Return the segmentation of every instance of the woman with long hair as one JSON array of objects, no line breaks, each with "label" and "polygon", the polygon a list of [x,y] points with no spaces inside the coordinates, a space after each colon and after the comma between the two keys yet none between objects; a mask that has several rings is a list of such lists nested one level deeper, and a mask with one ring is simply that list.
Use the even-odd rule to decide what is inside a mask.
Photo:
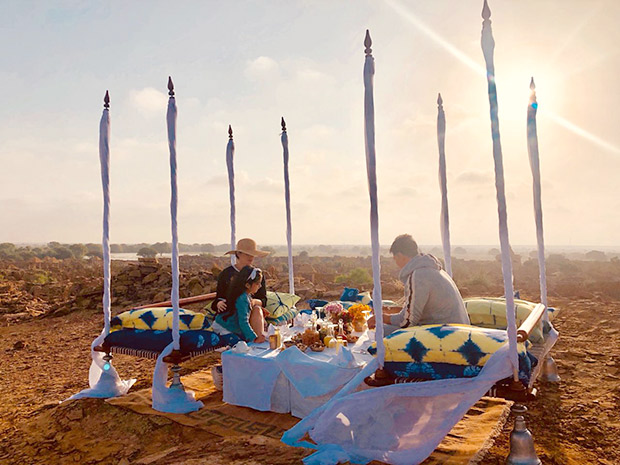
[{"label": "woman with long hair", "polygon": [[262,270],[251,266],[245,266],[234,277],[229,287],[225,311],[217,315],[211,328],[219,334],[234,333],[247,342],[266,342],[263,332],[264,328],[264,317],[261,308],[257,306],[252,307],[252,294],[256,293],[262,284]]}]

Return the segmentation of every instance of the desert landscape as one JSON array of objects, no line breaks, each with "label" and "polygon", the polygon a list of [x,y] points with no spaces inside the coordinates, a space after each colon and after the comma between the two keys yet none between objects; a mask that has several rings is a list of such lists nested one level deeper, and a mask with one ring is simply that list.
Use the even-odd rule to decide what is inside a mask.
[{"label": "desert landscape", "polygon": [[[102,262],[97,256],[84,259],[54,257],[0,260],[0,413],[0,463],[5,464],[254,464],[297,464],[310,450],[289,447],[265,436],[223,437],[157,416],[143,415],[94,399],[60,403],[88,385],[89,345],[102,329]],[[559,385],[538,382],[539,398],[529,404],[528,425],[534,436],[537,452],[544,464],[616,464],[620,459],[616,445],[620,440],[620,278],[620,259],[598,254],[576,259],[557,254],[548,257],[549,304],[562,310],[555,323],[561,336],[553,351],[562,381]],[[305,252],[295,256],[296,290],[302,298],[336,299],[345,285],[370,290],[370,257],[314,256]],[[171,282],[169,259],[113,260],[112,264],[112,302],[114,315],[134,306],[168,299]],[[455,280],[464,296],[497,296],[502,294],[501,262],[492,258],[488,260],[457,258],[453,263]],[[217,274],[228,262],[227,258],[204,254],[181,257],[181,298],[213,291]],[[537,261],[533,258],[514,256],[515,285],[525,300],[539,300]],[[150,387],[154,362],[126,356],[116,356],[113,362],[123,378],[138,378],[132,390]],[[286,256],[262,258],[259,264],[266,272],[268,289],[287,290]],[[480,464],[503,464],[508,453],[509,434],[513,424],[509,419]],[[403,294],[396,267],[389,257],[382,257],[383,294],[388,298],[397,298]],[[219,362],[220,354],[214,351],[184,364],[182,375],[207,370]]]}]

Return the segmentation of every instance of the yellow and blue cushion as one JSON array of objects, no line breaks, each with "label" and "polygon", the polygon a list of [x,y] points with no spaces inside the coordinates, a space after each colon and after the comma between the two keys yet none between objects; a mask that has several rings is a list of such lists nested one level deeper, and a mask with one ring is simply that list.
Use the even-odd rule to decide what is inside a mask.
[{"label": "yellow and blue cushion", "polygon": [[[464,299],[465,306],[470,319],[471,325],[485,328],[500,329],[507,329],[506,308],[506,303],[504,298],[486,298],[477,297]],[[519,299],[515,299],[515,306],[516,326],[519,328],[537,304]],[[542,324],[539,324],[530,334],[529,340],[533,343],[543,343],[543,335]]]},{"label": "yellow and blue cushion", "polygon": [[[494,352],[507,343],[507,332],[500,330],[489,329],[472,326],[451,324],[453,325],[426,325],[401,329],[384,338],[385,352],[385,369],[394,376],[407,378],[430,379],[444,379],[476,376]],[[528,382],[535,359],[528,354],[524,344],[518,344],[520,371],[519,375],[524,383]],[[368,349],[371,354],[376,354],[376,345],[374,344]]]},{"label": "yellow and blue cushion", "polygon": [[[161,330],[172,329],[173,308],[156,307],[156,308],[135,309],[127,311],[116,316],[111,319],[111,332],[122,329],[157,330]],[[197,330],[208,329],[210,325],[209,321],[204,314],[184,309],[179,309],[179,330]]]},{"label": "yellow and blue cushion", "polygon": [[299,296],[292,294],[279,292],[267,291],[267,300],[266,309],[270,315],[266,317],[266,321],[271,324],[277,325],[293,319],[297,315],[299,311],[295,308],[295,304],[300,300]]},{"label": "yellow and blue cushion", "polygon": [[[154,357],[172,342],[172,308],[149,308],[145,309],[132,310],[119,314],[112,319],[110,331],[103,344],[117,352],[150,357]],[[184,354],[198,354],[235,344],[239,339],[236,335],[232,334],[221,336],[209,329],[210,324],[203,314],[179,308],[180,351]]]}]

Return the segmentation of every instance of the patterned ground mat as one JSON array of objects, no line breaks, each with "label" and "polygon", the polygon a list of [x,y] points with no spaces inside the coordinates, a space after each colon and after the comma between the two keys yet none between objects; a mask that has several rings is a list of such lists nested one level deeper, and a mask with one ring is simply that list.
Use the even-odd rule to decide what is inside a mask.
[{"label": "patterned ground mat", "polygon": [[[151,408],[151,394],[150,389],[139,390],[122,397],[106,400],[109,404],[129,409],[141,414],[164,416],[183,425],[199,428],[221,437],[258,435],[279,441],[283,433],[300,420],[290,415],[257,411],[249,408],[233,406],[223,402],[221,392],[215,389],[210,371],[200,371],[184,377],[182,381],[186,388],[195,392],[196,398],[204,402],[204,407],[198,411],[187,414],[169,414],[156,411]],[[508,417],[510,402],[500,399],[484,397],[470,409],[466,415],[450,432],[423,465],[473,465],[479,462]]]}]

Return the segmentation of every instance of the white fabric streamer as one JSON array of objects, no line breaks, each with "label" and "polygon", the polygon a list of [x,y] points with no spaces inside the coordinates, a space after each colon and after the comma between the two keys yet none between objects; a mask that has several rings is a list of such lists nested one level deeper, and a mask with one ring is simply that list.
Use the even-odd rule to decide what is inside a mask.
[{"label": "white fabric streamer", "polygon": [[[416,465],[425,460],[473,404],[477,401],[499,380],[511,375],[508,346],[503,346],[487,362],[479,374],[473,378],[450,379],[406,384],[398,384],[357,392],[344,396],[340,393],[322,407],[318,408],[294,427],[285,433],[282,440],[288,444],[315,448],[319,451],[303,460],[306,465],[333,465],[347,461],[354,463],[366,463],[376,460],[396,465]],[[300,441],[306,432],[320,445],[315,446],[305,441]],[[361,374],[347,385],[349,393],[355,388],[355,381],[362,382]]]},{"label": "white fabric streamer", "polygon": [[288,252],[288,264],[289,286],[289,294],[295,294],[294,285],[293,257],[292,255],[292,226],[291,219],[290,196],[289,167],[288,169],[289,161],[288,136],[285,129],[281,135],[281,141],[283,148],[284,175],[285,195],[286,215],[287,229],[286,233]]},{"label": "white fabric streamer", "polygon": [[172,352],[174,343],[170,343],[162,352],[159,356],[157,360],[153,376],[152,395],[152,406],[155,410],[168,413],[187,413],[199,410],[205,405],[201,401],[197,401],[193,391],[185,391],[182,386],[174,386],[166,387],[168,371],[168,364],[162,360]]},{"label": "white fabric streamer", "polygon": [[111,363],[105,362],[103,353],[94,351],[94,347],[103,343],[106,335],[104,329],[100,335],[91,343],[91,352],[92,362],[89,371],[89,384],[90,388],[83,390],[66,400],[70,400],[84,398],[107,398],[125,395],[136,381],[136,379],[122,380]]},{"label": "white fabric streamer", "polygon": [[[94,351],[94,347],[102,344],[110,329],[110,268],[111,264],[109,236],[110,202],[109,175],[110,169],[110,149],[109,145],[110,133],[110,117],[108,108],[104,108],[100,123],[99,152],[104,203],[103,208],[103,226],[102,243],[104,272],[103,297],[104,328],[99,336],[91,343],[91,355],[92,361],[89,371],[89,388],[74,395],[70,399],[90,397],[105,398],[124,395],[136,381],[135,379],[121,380],[116,370],[111,364],[104,361],[102,353]],[[108,104],[108,95],[106,91],[105,103]]]},{"label": "white fabric streamer", "polygon": [[[530,86],[532,92],[531,95],[527,113],[527,128],[528,150],[530,164],[533,180],[533,198],[537,240],[539,270],[541,301],[547,309],[548,304],[547,297],[546,269],[545,258],[545,251],[543,227],[543,222],[540,169],[536,117],[538,104],[536,98],[535,87],[533,77]],[[545,309],[544,319],[548,322],[548,311]]]},{"label": "white fabric streamer", "polygon": [[[229,125],[229,139],[226,150],[226,160],[228,175],[229,187],[230,209],[231,242],[231,250],[236,249],[236,219],[235,196],[234,162],[234,154],[235,148],[232,136],[232,129]],[[235,254],[231,254],[231,265],[236,264],[236,259]]]},{"label": "white fabric streamer", "polygon": [[443,108],[441,95],[438,95],[438,107],[437,130],[439,157],[439,182],[442,199],[440,219],[440,226],[445,265],[446,272],[452,277],[451,252],[448,203],[447,190],[446,162],[445,155],[445,139],[446,123],[444,110]]},{"label": "white fabric streamer", "polygon": [[509,358],[513,368],[513,375],[516,382],[518,379],[517,334],[514,301],[514,292],[512,274],[511,250],[508,232],[503,163],[499,126],[498,113],[497,91],[495,82],[494,61],[493,55],[495,43],[492,34],[490,16],[490,9],[485,1],[482,15],[484,19],[481,39],[481,43],[486,65],[492,134],[495,175],[499,222],[499,230],[502,264],[502,270],[506,303],[507,329],[510,350]]},{"label": "white fabric streamer", "polygon": [[378,304],[373,305],[377,325],[376,326],[377,359],[380,367],[384,367],[385,349],[383,342],[383,325],[382,300],[380,268],[380,247],[378,231],[378,207],[375,146],[374,101],[373,91],[374,69],[374,59],[371,54],[372,41],[368,30],[365,37],[366,54],[364,68],[364,87],[365,91],[364,102],[365,128],[365,141],[366,157],[370,202],[370,221],[372,252],[373,286],[373,302]]},{"label": "white fabric streamer", "polygon": [[177,168],[176,145],[176,129],[177,111],[176,102],[172,88],[172,80],[169,81],[170,95],[167,112],[167,124],[170,158],[171,192],[171,200],[170,204],[171,218],[172,242],[172,254],[171,261],[172,283],[171,300],[173,309],[172,330],[172,338],[175,351],[180,349],[179,318],[179,261],[177,221],[178,191],[177,193]]}]

